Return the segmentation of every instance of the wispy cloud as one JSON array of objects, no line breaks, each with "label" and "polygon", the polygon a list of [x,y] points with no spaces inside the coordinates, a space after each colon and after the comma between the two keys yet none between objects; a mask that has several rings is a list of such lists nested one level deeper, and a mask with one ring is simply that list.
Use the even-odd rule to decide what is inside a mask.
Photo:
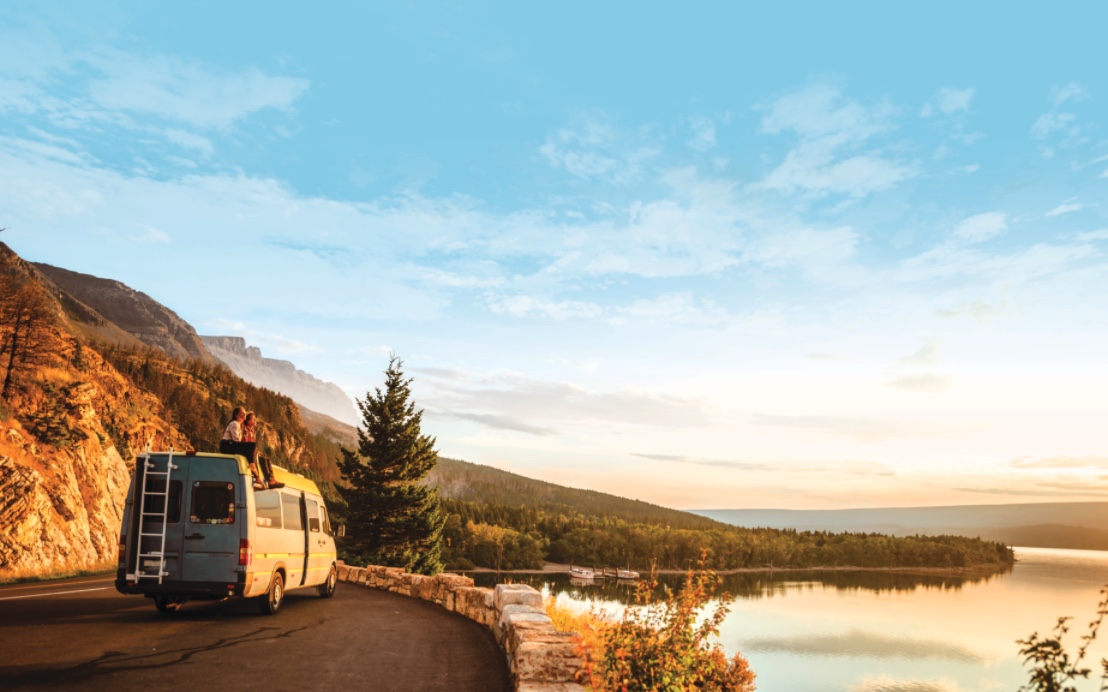
[{"label": "wispy cloud", "polygon": [[941,349],[937,342],[931,341],[920,347],[916,352],[897,360],[899,364],[913,366],[927,366],[937,363]]},{"label": "wispy cloud", "polygon": [[716,133],[715,124],[712,119],[699,116],[690,119],[690,127],[692,131],[692,136],[687,142],[688,146],[695,151],[703,153],[708,151],[716,147]]},{"label": "wispy cloud", "polygon": [[151,226],[141,225],[139,232],[130,236],[134,242],[145,244],[148,243],[170,244],[171,240],[169,235],[160,229]]},{"label": "wispy cloud", "polygon": [[269,109],[287,109],[309,89],[309,81],[305,78],[270,75],[251,67],[236,71],[215,70],[199,62],[165,55],[139,55],[114,51],[84,54],[81,61],[100,73],[87,84],[92,102],[109,111],[154,115],[169,121],[183,122],[202,128],[225,128],[256,112]]},{"label": "wispy cloud", "polygon": [[553,428],[559,424],[574,423],[616,422],[672,428],[700,427],[708,423],[707,414],[700,401],[633,391],[594,391],[571,383],[536,380],[509,374],[498,374],[464,380],[427,378],[426,382],[432,389],[428,399],[436,410],[447,410],[470,416],[489,416],[527,421],[538,428]]},{"label": "wispy cloud", "polygon": [[537,436],[548,436],[557,434],[557,429],[552,427],[544,427],[528,423],[515,417],[498,415],[446,410],[437,410],[428,412],[438,416],[466,420],[478,423],[486,427],[524,433]]},{"label": "wispy cloud", "polygon": [[923,392],[944,392],[949,390],[953,385],[953,379],[935,374],[926,374],[924,375],[905,376],[897,378],[887,383],[887,386],[910,391]]},{"label": "wispy cloud", "polygon": [[769,134],[791,133],[799,139],[798,145],[786,154],[785,160],[766,176],[759,186],[788,193],[801,192],[818,195],[841,194],[857,199],[888,188],[917,175],[914,165],[893,160],[877,149],[866,147],[872,138],[891,129],[892,107],[884,103],[868,107],[843,97],[837,88],[827,85],[816,85],[786,95],[763,107],[762,131]]},{"label": "wispy cloud", "polygon": [[984,242],[997,236],[1007,228],[1007,215],[1000,212],[986,212],[969,217],[960,222],[954,229],[952,236],[957,241],[968,243]]},{"label": "wispy cloud", "polygon": [[583,117],[575,127],[562,128],[548,136],[544,144],[539,147],[539,151],[552,167],[563,169],[571,175],[586,180],[602,179],[619,184],[635,181],[641,179],[646,164],[660,153],[659,147],[648,140],[640,133],[620,129],[616,124],[600,117]]},{"label": "wispy cloud", "polygon": [[1045,214],[1046,217],[1055,217],[1074,212],[1079,211],[1085,207],[1085,205],[1077,202],[1067,201],[1068,202],[1056,206]]},{"label": "wispy cloud", "polygon": [[490,304],[490,309],[495,313],[507,314],[515,317],[540,316],[557,320],[563,320],[579,318],[592,319],[600,316],[605,312],[602,307],[593,303],[577,301],[549,301],[530,296],[519,295],[496,298]]},{"label": "wispy cloud", "polygon": [[913,420],[859,418],[828,416],[804,416],[761,414],[753,414],[750,419],[753,424],[757,425],[789,429],[810,430],[854,439],[860,442],[868,443],[901,438],[934,437],[961,434],[973,431],[977,426],[970,424],[948,423]]},{"label": "wispy cloud", "polygon": [[1022,457],[1011,461],[1010,466],[1021,469],[1108,469],[1108,457],[1085,456],[1087,457],[1056,457],[1040,458]]},{"label": "wispy cloud", "polygon": [[698,465],[712,467],[726,468],[749,471],[754,470],[773,470],[776,466],[768,463],[698,458],[681,455],[658,454],[630,452],[634,456],[654,461],[669,462]]},{"label": "wispy cloud", "polygon": [[924,118],[932,117],[937,112],[948,115],[968,110],[976,89],[969,88],[965,89],[945,88],[937,91],[932,100],[925,104],[920,114]]},{"label": "wispy cloud", "polygon": [[1050,100],[1054,106],[1060,106],[1069,101],[1081,100],[1088,96],[1088,91],[1083,85],[1073,82],[1064,85],[1052,87],[1050,91]]}]

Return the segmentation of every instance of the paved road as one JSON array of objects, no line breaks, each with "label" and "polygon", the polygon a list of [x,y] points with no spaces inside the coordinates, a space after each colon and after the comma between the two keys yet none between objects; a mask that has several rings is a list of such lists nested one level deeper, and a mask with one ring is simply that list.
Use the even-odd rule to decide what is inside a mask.
[{"label": "paved road", "polygon": [[61,581],[0,587],[0,689],[132,690],[191,689],[278,690],[354,689],[380,691],[502,692],[510,689],[505,659],[487,629],[429,603],[341,582],[333,599],[321,599],[313,590],[290,593],[277,616],[261,617],[252,601],[189,602],[176,614],[160,615],[147,598],[117,594],[109,577],[89,577]]}]

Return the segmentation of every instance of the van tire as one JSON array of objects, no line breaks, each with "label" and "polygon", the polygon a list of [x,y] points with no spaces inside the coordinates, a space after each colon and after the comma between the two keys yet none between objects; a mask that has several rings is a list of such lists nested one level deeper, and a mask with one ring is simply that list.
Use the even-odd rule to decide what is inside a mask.
[{"label": "van tire", "polygon": [[182,602],[170,600],[168,597],[160,595],[156,595],[153,599],[156,609],[161,613],[166,614],[175,613],[179,611]]},{"label": "van tire", "polygon": [[284,584],[282,572],[276,572],[273,576],[267,594],[259,598],[259,609],[262,615],[275,615],[278,611],[283,603],[284,599]]},{"label": "van tire", "polygon": [[336,588],[337,580],[337,571],[336,566],[332,564],[326,580],[323,584],[319,586],[319,595],[323,598],[329,598],[333,596]]}]

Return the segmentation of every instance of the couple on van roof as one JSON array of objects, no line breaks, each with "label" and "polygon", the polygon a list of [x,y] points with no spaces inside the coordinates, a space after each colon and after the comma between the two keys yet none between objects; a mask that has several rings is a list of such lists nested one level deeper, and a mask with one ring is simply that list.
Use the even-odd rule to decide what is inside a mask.
[{"label": "couple on van roof", "polygon": [[220,453],[241,454],[249,460],[250,468],[254,476],[254,489],[280,488],[285,485],[275,479],[271,466],[267,458],[257,452],[256,431],[256,415],[252,412],[248,412],[240,405],[233,409],[232,418],[225,429],[220,444]]}]

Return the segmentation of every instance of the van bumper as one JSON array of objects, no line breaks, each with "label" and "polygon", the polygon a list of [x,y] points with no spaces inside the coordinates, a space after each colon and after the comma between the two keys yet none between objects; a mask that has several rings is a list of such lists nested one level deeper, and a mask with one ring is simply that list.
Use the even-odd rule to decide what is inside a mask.
[{"label": "van bumper", "polygon": [[158,595],[169,596],[185,599],[220,599],[234,596],[243,597],[246,585],[244,573],[237,573],[235,582],[199,582],[163,581],[160,585],[154,579],[145,579],[137,581],[128,581],[124,570],[119,570],[116,575],[115,588],[119,593],[127,595],[144,595],[151,597]]}]

